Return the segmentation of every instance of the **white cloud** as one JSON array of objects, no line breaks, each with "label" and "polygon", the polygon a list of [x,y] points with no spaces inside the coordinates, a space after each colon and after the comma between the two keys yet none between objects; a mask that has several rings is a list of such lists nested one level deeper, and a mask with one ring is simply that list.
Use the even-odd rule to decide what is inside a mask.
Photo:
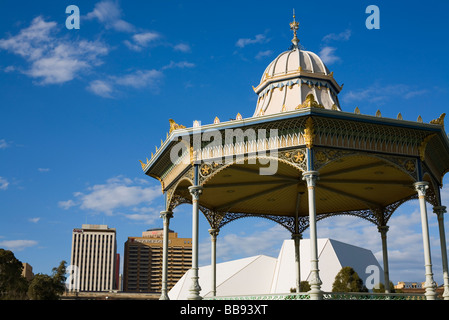
[{"label": "white cloud", "polygon": [[424,89],[420,90],[416,90],[407,92],[404,96],[404,98],[408,99],[421,95],[423,95],[429,92],[427,89]]},{"label": "white cloud", "polygon": [[33,78],[38,79],[40,84],[57,84],[66,82],[72,80],[81,72],[89,69],[102,63],[97,57],[107,54],[109,50],[106,45],[98,41],[91,41],[81,40],[74,42],[66,38],[56,36],[58,29],[56,22],[47,22],[40,16],[33,19],[29,27],[22,29],[18,34],[7,39],[0,39],[0,48],[11,52],[24,58],[28,62],[29,67],[21,72]]},{"label": "white cloud", "polygon": [[149,70],[139,70],[126,74],[118,76],[109,76],[108,78],[101,80],[92,80],[86,89],[97,95],[107,98],[112,98],[114,97],[113,93],[118,93],[117,86],[125,87],[129,87],[137,89],[148,88],[156,93],[159,91],[159,84],[163,77],[163,73],[158,70],[153,69]]},{"label": "white cloud", "polygon": [[173,47],[175,51],[186,52],[190,52],[191,50],[190,46],[187,44],[181,43],[179,44],[178,44]]},{"label": "white cloud", "polygon": [[4,68],[4,72],[13,72],[17,69],[13,66],[11,65],[9,66],[8,66]]},{"label": "white cloud", "polygon": [[160,190],[160,186],[155,186],[145,187],[141,179],[137,179],[133,180],[122,176],[118,176],[107,180],[105,184],[98,184],[88,188],[86,192],[78,192],[74,193],[75,200],[59,201],[59,206],[65,209],[78,205],[80,209],[111,215],[117,212],[117,210],[123,210],[137,212],[144,206],[149,205],[153,200],[162,195]]},{"label": "white cloud", "polygon": [[163,70],[178,68],[194,68],[196,64],[186,61],[177,62],[171,61],[168,65],[164,66],[159,70],[154,69],[144,70],[139,70],[122,75],[116,76],[109,76],[107,79],[91,81],[87,89],[95,94],[103,97],[112,98],[113,96],[112,92],[117,92],[116,87],[130,87],[136,89],[148,88],[156,93],[159,91],[159,86],[164,76]]},{"label": "white cloud", "polygon": [[335,52],[337,48],[332,46],[326,45],[330,42],[335,41],[348,41],[351,35],[351,31],[352,30],[348,29],[338,34],[332,33],[327,35],[323,37],[322,41],[326,44],[320,51],[319,55],[325,64],[330,65],[336,62],[341,60],[341,58],[336,55]]},{"label": "white cloud", "polygon": [[348,29],[338,34],[332,33],[327,35],[323,37],[322,41],[328,42],[331,41],[348,41],[352,33],[350,29]]},{"label": "white cloud", "polygon": [[38,242],[33,240],[6,240],[4,241],[0,241],[0,247],[13,251],[21,251],[29,247],[37,246]]},{"label": "white cloud", "polygon": [[335,54],[336,48],[334,47],[326,46],[321,49],[319,55],[322,60],[326,65],[330,65],[336,62],[342,60],[337,56]]},{"label": "white cloud", "polygon": [[4,149],[8,147],[9,147],[9,145],[6,141],[5,139],[0,139],[0,149]]},{"label": "white cloud", "polygon": [[269,41],[264,34],[257,34],[253,39],[249,38],[241,38],[236,42],[236,46],[242,48],[250,44],[263,43],[265,43]]},{"label": "white cloud", "polygon": [[138,33],[133,35],[132,38],[133,41],[125,40],[124,42],[126,46],[130,49],[134,51],[140,51],[145,47],[146,47],[151,43],[160,38],[161,36],[159,33],[155,32],[141,32],[143,33]]},{"label": "white cloud", "polygon": [[111,84],[106,82],[102,80],[93,80],[95,81],[91,81],[87,89],[97,95],[107,98],[112,98],[112,93],[113,89]]},{"label": "white cloud", "polygon": [[162,77],[162,72],[154,69],[149,70],[138,70],[132,73],[127,74],[122,76],[113,76],[114,82],[120,85],[127,86],[135,88],[140,88],[147,87],[156,88],[158,82]]},{"label": "white cloud", "polygon": [[151,42],[161,37],[160,36],[158,33],[154,32],[143,32],[145,33],[140,33],[133,35],[133,40],[138,44],[142,46],[146,46]]},{"label": "white cloud", "polygon": [[41,172],[48,172],[51,170],[48,168],[38,168],[38,171]]},{"label": "white cloud", "polygon": [[60,201],[58,202],[58,206],[64,209],[68,209],[76,205],[74,201],[72,200],[68,200],[66,201]]},{"label": "white cloud", "polygon": [[121,10],[117,2],[110,1],[106,0],[97,3],[94,8],[93,11],[88,13],[85,18],[89,20],[93,19],[97,19],[101,23],[108,29],[112,29],[116,31],[125,32],[131,32],[135,31],[135,27],[121,18],[122,14]]},{"label": "white cloud", "polygon": [[31,218],[27,220],[30,222],[35,223],[39,222],[41,218],[39,217],[34,217],[36,218]]},{"label": "white cloud", "polygon": [[259,60],[269,56],[272,55],[273,51],[271,50],[267,50],[263,51],[259,51],[257,55],[254,57]]},{"label": "white cloud", "polygon": [[[151,225],[153,224],[160,219],[160,211],[147,210],[138,210],[143,212],[139,212],[141,213],[124,214],[125,217],[130,220],[136,222],[140,224]],[[153,211],[150,213],[142,213],[145,211]],[[140,208],[143,209],[148,209],[146,208]]]},{"label": "white cloud", "polygon": [[190,62],[185,61],[177,62],[171,61],[169,64],[163,67],[162,66],[162,70],[176,68],[194,68],[195,66],[195,64]]},{"label": "white cloud", "polygon": [[6,190],[8,188],[9,182],[7,181],[8,180],[2,177],[0,177],[0,190]]},{"label": "white cloud", "polygon": [[380,85],[376,83],[366,88],[351,90],[343,95],[343,101],[347,103],[355,102],[359,101],[374,102],[384,102],[394,97],[401,97],[407,99],[428,93],[426,89],[416,89],[408,85],[403,84],[385,85]]}]

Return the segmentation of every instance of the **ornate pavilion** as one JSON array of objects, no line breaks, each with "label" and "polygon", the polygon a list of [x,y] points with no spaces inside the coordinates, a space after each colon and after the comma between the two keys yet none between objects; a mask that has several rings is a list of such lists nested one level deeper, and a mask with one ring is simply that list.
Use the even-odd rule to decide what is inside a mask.
[{"label": "ornate pavilion", "polygon": [[165,198],[166,210],[160,213],[164,224],[164,249],[161,299],[167,299],[167,255],[169,222],[175,208],[182,203],[192,203],[192,273],[189,299],[201,299],[198,281],[198,228],[199,210],[203,213],[209,223],[212,247],[212,279],[215,279],[216,254],[215,249],[217,236],[221,228],[232,221],[245,217],[262,217],[280,224],[291,232],[299,259],[299,242],[304,231],[309,228],[311,248],[311,289],[308,293],[309,299],[323,299],[317,249],[317,221],[337,215],[351,215],[365,219],[376,225],[381,236],[385,284],[389,283],[387,239],[388,223],[397,208],[407,200],[419,199],[422,227],[426,299],[436,299],[436,286],[433,275],[429,238],[427,203],[431,205],[438,218],[441,246],[444,283],[444,298],[449,300],[449,282],[444,224],[443,217],[446,207],[442,206],[440,195],[443,177],[449,170],[449,141],[444,129],[444,114],[429,123],[423,123],[420,116],[416,122],[404,120],[399,112],[397,119],[383,118],[379,110],[374,116],[361,114],[357,107],[354,112],[343,112],[337,97],[342,88],[317,54],[301,49],[297,35],[299,23],[294,20],[290,25],[294,35],[290,49],[282,53],[267,66],[257,87],[252,87],[258,98],[254,116],[243,119],[239,113],[235,120],[222,122],[216,117],[212,124],[201,125],[196,121],[189,129],[170,120],[170,131],[166,139],[146,163],[141,161],[143,173],[160,181]]}]

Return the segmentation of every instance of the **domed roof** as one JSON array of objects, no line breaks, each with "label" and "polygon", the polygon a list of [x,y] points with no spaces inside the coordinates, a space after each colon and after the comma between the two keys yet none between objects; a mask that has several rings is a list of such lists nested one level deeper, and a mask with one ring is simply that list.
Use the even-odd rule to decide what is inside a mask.
[{"label": "domed roof", "polygon": [[315,73],[325,75],[329,75],[330,73],[328,69],[318,55],[312,52],[300,50],[289,50],[282,53],[269,64],[265,70],[263,75],[261,79],[261,83],[267,76],[272,77],[290,74],[297,71],[302,71],[311,73]]},{"label": "domed roof", "polygon": [[254,91],[258,94],[258,99],[256,109],[253,116],[257,116],[271,114],[288,111],[310,106],[336,110],[341,110],[337,96],[342,88],[338,84],[333,77],[333,72],[330,72],[320,57],[316,54],[310,51],[300,50],[299,41],[296,36],[296,31],[299,24],[295,21],[289,24],[294,32],[293,45],[291,49],[284,52],[277,56],[266,68],[257,87],[253,87]]}]

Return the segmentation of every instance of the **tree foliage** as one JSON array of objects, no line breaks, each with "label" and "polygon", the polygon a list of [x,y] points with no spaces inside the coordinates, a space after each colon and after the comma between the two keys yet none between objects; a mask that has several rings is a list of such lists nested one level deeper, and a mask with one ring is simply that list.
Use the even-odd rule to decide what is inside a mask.
[{"label": "tree foliage", "polygon": [[[300,292],[307,292],[311,290],[310,283],[309,285],[308,281],[301,281],[300,284]],[[296,288],[290,288],[290,292],[292,293],[296,292]]]},{"label": "tree foliage", "polygon": [[336,276],[332,288],[332,292],[368,292],[368,290],[358,275],[353,268],[349,267],[343,267]]},{"label": "tree foliage", "polygon": [[52,275],[36,274],[30,282],[22,276],[23,267],[22,262],[17,259],[12,251],[3,249],[0,248],[0,300],[22,300],[26,299],[41,300],[53,300],[57,299],[65,292],[65,283],[66,279],[65,275],[66,271],[66,262],[62,260],[58,267],[52,269]]},{"label": "tree foliage", "polygon": [[[377,287],[376,285],[374,289],[373,287],[373,292],[380,293],[384,293],[385,291],[385,285],[383,283],[379,283]],[[391,281],[389,282],[390,288],[390,293],[395,293],[396,291],[394,287],[394,285]]]},{"label": "tree foliage", "polygon": [[7,299],[22,299],[26,298],[26,295],[28,284],[27,280],[22,276],[23,265],[14,255],[12,251],[3,249],[0,248],[0,299],[6,300]]},{"label": "tree foliage", "polygon": [[29,286],[28,293],[29,298],[33,300],[55,300],[59,299],[60,295],[64,293],[65,288],[65,284],[66,262],[62,260],[60,264],[57,268],[52,268],[52,277],[44,274],[39,274],[35,275]]}]

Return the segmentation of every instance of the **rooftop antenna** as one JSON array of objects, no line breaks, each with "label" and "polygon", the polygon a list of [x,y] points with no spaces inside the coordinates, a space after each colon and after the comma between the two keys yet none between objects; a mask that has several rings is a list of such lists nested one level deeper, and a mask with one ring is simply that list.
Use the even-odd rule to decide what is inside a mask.
[{"label": "rooftop antenna", "polygon": [[298,23],[295,19],[295,11],[293,8],[293,22],[290,23],[290,29],[293,31],[294,35],[293,39],[290,41],[294,44],[293,45],[292,49],[298,49],[299,40],[297,37],[297,31],[299,28],[299,21]]}]

